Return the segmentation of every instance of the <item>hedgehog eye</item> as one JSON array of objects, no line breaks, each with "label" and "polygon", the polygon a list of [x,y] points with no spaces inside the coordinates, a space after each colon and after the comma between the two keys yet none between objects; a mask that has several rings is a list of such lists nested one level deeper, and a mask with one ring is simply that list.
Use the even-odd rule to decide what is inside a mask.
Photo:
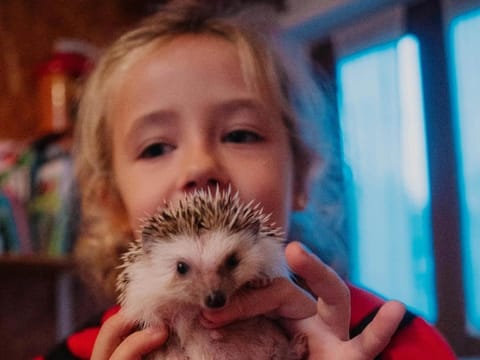
[{"label": "hedgehog eye", "polygon": [[179,275],[184,275],[188,272],[190,268],[188,264],[184,262],[180,261],[177,264],[177,273],[181,274]]},{"label": "hedgehog eye", "polygon": [[228,269],[234,269],[238,265],[240,261],[236,253],[234,253],[232,254],[226,258],[225,265]]}]

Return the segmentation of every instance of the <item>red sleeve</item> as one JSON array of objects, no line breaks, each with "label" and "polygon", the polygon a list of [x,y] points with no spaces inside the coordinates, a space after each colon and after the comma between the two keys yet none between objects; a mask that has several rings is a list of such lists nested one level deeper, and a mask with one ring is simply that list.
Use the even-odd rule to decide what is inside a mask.
[{"label": "red sleeve", "polygon": [[67,345],[72,354],[76,356],[81,359],[89,359],[92,355],[94,344],[100,329],[101,324],[103,324],[106,320],[119,311],[119,307],[115,306],[106,311],[102,316],[100,326],[95,326],[89,327],[71,335],[67,340]]},{"label": "red sleeve", "polygon": [[411,359],[436,360],[453,360],[457,358],[445,340],[438,331],[419,317],[415,317],[410,324],[396,333],[391,342],[385,350],[382,359],[389,360]]},{"label": "red sleeve", "polygon": [[[449,345],[438,331],[433,327],[417,316],[412,316],[410,313],[408,321],[402,321],[401,325],[393,337],[390,343],[380,356],[382,360],[426,359],[443,360],[454,360],[456,357]],[[374,316],[378,308],[385,302],[381,298],[354,286],[349,285],[351,296],[351,324],[350,329],[353,334],[360,332]]]}]

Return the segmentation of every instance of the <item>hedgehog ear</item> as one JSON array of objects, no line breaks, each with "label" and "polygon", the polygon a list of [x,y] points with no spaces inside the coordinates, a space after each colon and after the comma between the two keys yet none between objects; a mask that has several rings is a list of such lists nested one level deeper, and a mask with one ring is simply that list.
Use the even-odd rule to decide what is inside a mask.
[{"label": "hedgehog ear", "polygon": [[254,241],[257,241],[260,230],[261,224],[259,220],[257,220],[249,224],[245,227],[245,231],[251,236]]}]

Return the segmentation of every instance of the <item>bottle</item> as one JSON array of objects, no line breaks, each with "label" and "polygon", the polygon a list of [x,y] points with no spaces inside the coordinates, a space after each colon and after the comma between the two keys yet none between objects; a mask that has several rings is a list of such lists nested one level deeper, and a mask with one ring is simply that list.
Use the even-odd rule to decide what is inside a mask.
[{"label": "bottle", "polygon": [[58,41],[54,44],[53,52],[51,58],[39,66],[36,72],[37,84],[37,115],[36,138],[40,138],[46,136],[62,134],[70,131],[74,122],[76,112],[79,88],[85,76],[93,66],[93,62],[95,51],[92,46],[84,42],[76,40],[67,40],[63,39]]}]

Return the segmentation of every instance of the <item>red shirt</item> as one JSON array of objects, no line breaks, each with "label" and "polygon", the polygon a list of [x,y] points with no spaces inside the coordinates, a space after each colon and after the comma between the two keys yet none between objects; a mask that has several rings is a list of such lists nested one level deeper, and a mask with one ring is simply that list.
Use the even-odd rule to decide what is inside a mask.
[{"label": "red shirt", "polygon": [[[427,323],[421,318],[407,312],[388,346],[377,358],[383,360],[429,359],[436,360],[455,360],[456,356],[445,340],[435,328]],[[38,357],[34,360],[54,360],[89,359],[92,353],[94,343],[102,323],[120,309],[117,305],[106,312],[95,322],[71,335],[62,343],[52,350],[50,354],[44,357]],[[360,333],[373,318],[384,301],[378,297],[362,289],[349,285],[351,296],[351,318],[350,333],[352,337]]]}]

